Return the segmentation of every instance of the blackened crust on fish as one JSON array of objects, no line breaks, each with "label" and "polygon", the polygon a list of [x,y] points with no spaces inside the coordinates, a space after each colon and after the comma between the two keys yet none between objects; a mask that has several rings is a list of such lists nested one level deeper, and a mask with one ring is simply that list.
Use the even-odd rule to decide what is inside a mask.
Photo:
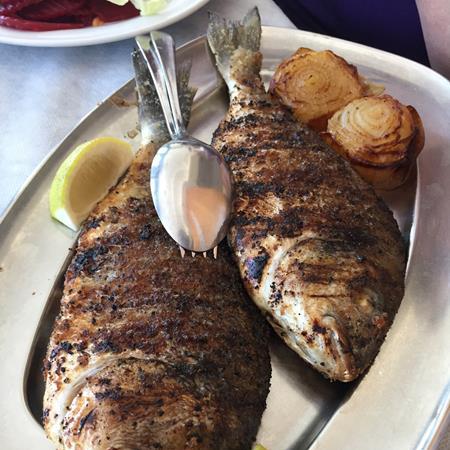
[{"label": "blackened crust on fish", "polygon": [[[313,366],[330,378],[349,382],[361,374],[373,360],[392,322],[403,295],[406,253],[403,241],[392,213],[375,193],[351,168],[347,162],[322,142],[315,133],[295,120],[287,109],[265,92],[260,78],[250,68],[247,73],[252,82],[239,77],[232,88],[229,112],[214,134],[213,144],[223,155],[233,171],[236,192],[235,213],[229,240],[249,294],[266,313],[275,329],[287,343]],[[245,66],[235,70],[242,76],[245,72]]]},{"label": "blackened crust on fish", "polygon": [[252,258],[247,259],[246,264],[248,277],[253,280],[260,282],[263,270],[268,259],[268,255],[264,251],[264,255],[259,255]]},{"label": "blackened crust on fish", "polygon": [[[123,446],[142,449],[249,449],[256,436],[269,387],[270,373],[266,321],[245,294],[229,248],[224,244],[219,248],[219,258],[181,258],[176,244],[170,239],[160,223],[151,202],[148,179],[151,149],[141,151],[121,183],[97,206],[80,235],[75,254],[67,272],[60,313],[54,327],[45,364],[46,392],[44,426],[61,450],[76,442],[82,448],[110,449]],[[89,370],[89,375],[67,410],[56,417],[56,398]],[[62,427],[60,435],[51,434],[54,425]]]}]

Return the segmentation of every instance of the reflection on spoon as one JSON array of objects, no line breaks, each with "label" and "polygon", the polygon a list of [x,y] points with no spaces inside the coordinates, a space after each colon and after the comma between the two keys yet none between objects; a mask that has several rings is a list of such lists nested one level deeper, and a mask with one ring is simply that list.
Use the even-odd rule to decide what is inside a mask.
[{"label": "reflection on spoon", "polygon": [[207,247],[209,242],[213,242],[219,234],[221,236],[221,230],[226,222],[228,215],[228,200],[222,192],[207,187],[191,186],[185,186],[183,194],[186,205],[184,222],[188,230],[188,234],[192,240],[192,246],[195,248],[203,248]]}]

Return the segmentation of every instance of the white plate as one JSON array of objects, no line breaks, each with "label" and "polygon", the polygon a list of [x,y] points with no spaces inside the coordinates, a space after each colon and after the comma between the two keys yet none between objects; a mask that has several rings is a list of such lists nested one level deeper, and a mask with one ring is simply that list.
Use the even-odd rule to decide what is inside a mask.
[{"label": "white plate", "polygon": [[170,0],[168,6],[158,14],[151,16],[141,16],[126,20],[111,23],[96,27],[88,27],[80,29],[62,30],[42,32],[22,31],[0,26],[0,43],[29,46],[46,47],[64,47],[92,45],[118,41],[170,25],[188,16],[206,4],[210,0]]}]

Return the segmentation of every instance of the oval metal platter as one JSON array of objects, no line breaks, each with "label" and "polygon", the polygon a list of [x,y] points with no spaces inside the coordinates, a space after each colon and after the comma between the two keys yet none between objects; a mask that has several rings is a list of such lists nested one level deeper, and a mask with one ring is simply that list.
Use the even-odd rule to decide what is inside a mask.
[{"label": "oval metal platter", "polygon": [[[330,383],[308,367],[275,337],[271,345],[273,375],[267,410],[264,414],[258,440],[270,450],[299,449],[329,450],[334,449],[431,449],[435,446],[448,418],[450,390],[450,201],[450,83],[432,70],[397,56],[352,43],[302,31],[264,27],[262,43],[264,80],[268,80],[279,62],[301,46],[317,49],[331,49],[357,66],[361,74],[373,81],[385,84],[387,92],[404,103],[414,105],[422,116],[426,132],[426,145],[419,159],[418,176],[401,189],[383,196],[395,214],[405,239],[409,242],[409,258],[405,296],[392,328],[373,365],[363,379],[351,384]],[[57,312],[64,271],[77,235],[49,218],[47,199],[51,181],[60,163],[77,144],[100,135],[109,135],[127,138],[137,150],[140,140],[136,130],[137,118],[133,79],[84,119],[50,155],[32,176],[0,223],[0,438],[2,448],[10,450],[40,450],[53,448],[46,439],[40,421],[43,386],[41,371],[42,361],[54,317]],[[199,88],[189,129],[195,136],[208,142],[227,108],[227,95],[210,59],[204,37],[178,49],[178,61],[192,60],[191,83]]]}]

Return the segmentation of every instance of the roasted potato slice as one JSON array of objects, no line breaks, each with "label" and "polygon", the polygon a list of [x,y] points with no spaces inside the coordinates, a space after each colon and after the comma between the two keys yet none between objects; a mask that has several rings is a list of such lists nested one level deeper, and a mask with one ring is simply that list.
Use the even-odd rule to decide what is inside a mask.
[{"label": "roasted potato slice", "polygon": [[338,110],[353,100],[371,92],[373,86],[369,85],[363,78],[359,76],[356,67],[347,63],[344,59],[329,50],[321,51],[314,51],[307,48],[300,48],[296,53],[279,65],[270,84],[270,91],[281,99],[284,104],[290,107],[296,118],[318,131],[322,131],[326,129],[328,119]]},{"label": "roasted potato slice", "polygon": [[358,173],[376,188],[387,190],[395,189],[405,182],[418,156],[424,145],[424,130],[420,116],[412,106],[405,106],[389,95],[364,97],[354,100],[335,113],[328,122],[327,132],[322,134],[323,139],[338,152],[348,159]]}]

